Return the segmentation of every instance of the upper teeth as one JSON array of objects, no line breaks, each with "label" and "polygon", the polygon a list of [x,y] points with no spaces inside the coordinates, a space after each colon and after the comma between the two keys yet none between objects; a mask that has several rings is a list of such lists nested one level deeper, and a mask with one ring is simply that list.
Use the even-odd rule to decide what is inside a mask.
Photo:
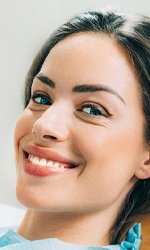
[{"label": "upper teeth", "polygon": [[43,158],[41,158],[32,154],[29,154],[28,159],[30,161],[34,164],[41,166],[46,166],[58,168],[59,167],[65,167],[63,166],[67,164],[58,163],[60,162],[48,161],[47,159]]}]

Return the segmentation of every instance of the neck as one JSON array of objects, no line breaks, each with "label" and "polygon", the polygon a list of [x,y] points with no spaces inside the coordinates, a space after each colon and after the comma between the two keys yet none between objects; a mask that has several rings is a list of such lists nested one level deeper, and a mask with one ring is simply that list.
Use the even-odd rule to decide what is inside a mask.
[{"label": "neck", "polygon": [[57,238],[63,241],[83,245],[100,246],[109,245],[109,232],[113,224],[109,212],[107,216],[102,213],[100,214],[93,213],[86,215],[78,215],[65,213],[61,214],[45,212],[37,211],[29,209],[26,214],[24,219],[18,230],[18,233],[25,238],[29,240],[34,240],[50,238]]}]

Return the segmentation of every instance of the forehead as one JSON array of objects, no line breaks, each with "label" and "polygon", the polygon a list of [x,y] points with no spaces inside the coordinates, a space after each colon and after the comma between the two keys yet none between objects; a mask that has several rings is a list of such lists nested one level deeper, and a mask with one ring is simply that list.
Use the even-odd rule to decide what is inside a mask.
[{"label": "forehead", "polygon": [[51,55],[54,53],[59,53],[62,55],[70,55],[75,57],[77,56],[78,57],[84,55],[86,59],[90,56],[92,60],[93,56],[95,59],[99,56],[99,59],[103,57],[104,60],[109,54],[109,61],[112,57],[114,60],[114,55],[118,60],[120,57],[120,61],[124,59],[125,61],[126,59],[130,65],[131,62],[129,61],[131,61],[124,47],[119,44],[116,40],[104,34],[88,32],[81,32],[79,33],[70,35],[61,41],[59,42],[51,49],[50,54]]},{"label": "forehead", "polygon": [[57,83],[58,82],[62,81],[62,83],[73,82],[81,84],[84,83],[93,82],[96,84],[100,83],[103,84],[112,85],[118,89],[126,86],[128,88],[130,84],[130,90],[135,90],[139,84],[135,73],[134,68],[128,55],[125,49],[120,45],[113,39],[105,35],[102,35],[98,33],[84,32],[79,33],[71,35],[56,44],[52,49],[46,59],[42,67],[41,71],[48,76]]},{"label": "forehead", "polygon": [[124,47],[120,45],[113,39],[103,34],[87,32],[83,32],[71,35],[56,44],[51,50],[44,63],[44,65],[49,63],[51,64],[56,62],[60,64],[62,69],[64,63],[68,63],[68,67],[74,66],[78,66],[74,69],[78,70],[82,65],[82,69],[93,71],[94,69],[101,74],[101,70],[105,70],[105,71],[110,69],[115,71],[118,70],[118,66],[121,67],[123,74],[123,71],[129,74],[135,75],[134,68],[130,58]]}]

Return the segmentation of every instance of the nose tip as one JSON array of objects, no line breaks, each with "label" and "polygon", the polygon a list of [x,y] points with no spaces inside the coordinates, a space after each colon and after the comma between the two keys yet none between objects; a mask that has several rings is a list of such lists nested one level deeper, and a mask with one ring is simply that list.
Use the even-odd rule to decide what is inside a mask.
[{"label": "nose tip", "polygon": [[[62,141],[67,139],[68,135],[68,128],[67,121],[59,116],[62,116],[56,113],[52,115],[48,112],[45,111],[42,115],[42,116],[37,119],[33,125],[32,132],[35,136],[37,138],[40,140],[45,141],[53,140],[58,141]],[[61,123],[60,121],[61,119]]]},{"label": "nose tip", "polygon": [[47,141],[48,140],[62,141],[66,139],[67,138],[67,134],[65,130],[64,132],[63,129],[59,130],[59,128],[56,128],[55,131],[52,127],[52,125],[43,125],[45,124],[40,125],[40,123],[36,123],[33,128],[33,130],[32,130],[35,136],[41,140]]}]

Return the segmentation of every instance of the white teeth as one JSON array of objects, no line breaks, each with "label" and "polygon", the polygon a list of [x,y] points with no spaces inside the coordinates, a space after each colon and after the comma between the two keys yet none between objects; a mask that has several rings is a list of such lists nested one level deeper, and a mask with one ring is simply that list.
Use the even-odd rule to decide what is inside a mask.
[{"label": "white teeth", "polygon": [[59,163],[54,163],[53,167],[57,168],[61,166],[60,165]]},{"label": "white teeth", "polygon": [[41,166],[46,166],[56,168],[61,168],[59,167],[63,168],[64,166],[64,164],[56,162],[50,161],[48,161],[44,158],[40,158],[37,156],[32,155],[34,154],[29,154],[28,159],[29,161],[36,165]]},{"label": "white teeth", "polygon": [[43,166],[47,165],[46,164],[46,159],[42,158],[41,158],[38,164],[38,165]]},{"label": "white teeth", "polygon": [[48,161],[46,165],[50,167],[51,167],[55,164],[51,161]]},{"label": "white teeth", "polygon": [[39,159],[40,161],[39,157],[36,156],[32,159],[32,163],[38,165],[39,163]]}]

